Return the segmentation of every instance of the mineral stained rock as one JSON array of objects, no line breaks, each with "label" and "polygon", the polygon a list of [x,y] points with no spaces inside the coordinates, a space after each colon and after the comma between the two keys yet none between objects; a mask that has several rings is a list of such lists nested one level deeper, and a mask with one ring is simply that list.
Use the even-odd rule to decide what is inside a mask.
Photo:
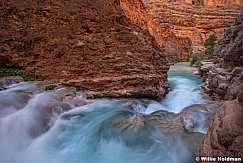
[{"label": "mineral stained rock", "polygon": [[[35,74],[38,79],[56,81],[76,86],[82,89],[96,91],[98,96],[110,96],[114,97],[127,96],[143,96],[155,98],[162,98],[166,93],[168,88],[167,71],[169,67],[164,54],[155,40],[141,24],[135,24],[131,17],[127,16],[124,6],[129,5],[130,0],[117,1],[103,0],[73,0],[67,1],[51,0],[43,1],[39,0],[27,1],[22,1],[17,3],[13,0],[2,0],[0,3],[0,58],[7,58],[11,62],[17,64],[16,67],[22,68]],[[9,66],[0,61],[2,67]]]},{"label": "mineral stained rock", "polygon": [[[173,55],[178,59],[176,60],[184,61],[188,59],[190,45],[194,49],[193,53],[198,53],[204,48],[203,43],[211,34],[216,34],[218,38],[222,38],[224,31],[234,23],[235,19],[243,10],[243,6],[242,1],[232,0],[228,1],[222,0],[217,0],[215,1],[209,0],[156,0],[143,0],[145,7],[147,11],[154,21],[158,23],[162,31],[166,31],[167,35],[159,37],[158,38],[159,32],[152,33],[156,38],[158,43],[165,48],[166,53]],[[167,33],[174,33],[170,35]],[[173,38],[172,35],[176,35]]]}]

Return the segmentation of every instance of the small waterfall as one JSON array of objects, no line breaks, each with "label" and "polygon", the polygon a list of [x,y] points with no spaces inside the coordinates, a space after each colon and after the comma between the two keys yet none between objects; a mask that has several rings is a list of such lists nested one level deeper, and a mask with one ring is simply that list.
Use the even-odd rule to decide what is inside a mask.
[{"label": "small waterfall", "polygon": [[198,148],[202,142],[204,135],[196,132],[205,133],[209,124],[209,119],[211,119],[216,112],[215,107],[220,107],[213,104],[211,106],[198,104],[198,109],[190,108],[192,104],[201,103],[205,100],[200,91],[195,89],[201,85],[200,78],[192,75],[191,70],[186,63],[181,63],[172,67],[169,73],[169,80],[174,90],[169,93],[164,100],[160,102],[144,99],[109,99],[87,100],[83,94],[67,88],[59,88],[52,90],[46,90],[42,83],[21,83],[12,85],[7,89],[0,92],[0,163],[41,163],[45,162],[52,163],[112,163],[116,162],[125,163],[159,163],[163,162],[180,163],[186,163],[195,162],[194,158],[197,153]]},{"label": "small waterfall", "polygon": [[121,101],[103,101],[101,100],[87,106],[76,108],[61,115],[53,127],[46,133],[42,135],[32,143],[22,155],[19,155],[16,160],[11,160],[14,162],[28,163],[35,162],[39,163],[44,162],[61,163],[69,162],[86,163],[86,162],[93,163],[103,163],[126,162],[130,163],[149,162],[159,163],[162,159],[165,162],[184,162],[186,163],[191,161],[192,157],[192,153],[183,142],[181,134],[171,134],[165,133],[148,124],[144,123],[142,118],[133,110],[122,108]]}]

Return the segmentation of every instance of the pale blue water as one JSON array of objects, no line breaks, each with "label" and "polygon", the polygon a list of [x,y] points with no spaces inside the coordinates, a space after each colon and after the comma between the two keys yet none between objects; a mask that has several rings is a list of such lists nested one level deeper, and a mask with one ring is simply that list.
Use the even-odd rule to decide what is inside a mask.
[{"label": "pale blue water", "polygon": [[[151,124],[140,124],[134,120],[140,114],[148,114],[157,110],[167,110],[173,112],[178,113],[185,107],[195,103],[200,103],[204,101],[200,91],[193,90],[201,85],[200,78],[191,74],[192,70],[187,63],[178,63],[172,67],[169,73],[169,80],[174,91],[170,92],[161,103],[149,100],[122,99],[112,100],[95,100],[87,101],[92,104],[81,107],[75,107],[67,102],[59,101],[54,97],[58,92],[37,92],[29,95],[27,89],[34,87],[33,84],[26,84],[15,87],[5,91],[0,91],[0,98],[6,97],[7,99],[0,109],[0,163],[187,163],[194,162],[194,158],[193,154],[185,144],[181,136],[177,134],[169,134],[165,131],[159,129]],[[68,105],[73,109],[60,115],[54,115],[50,121],[50,128],[46,133],[46,110],[49,104],[59,105],[60,103]],[[132,126],[132,129],[127,129],[132,125],[137,123],[138,128]],[[21,98],[25,100],[20,104]],[[132,124],[127,126],[127,123]]]},{"label": "pale blue water", "polygon": [[197,89],[204,83],[201,80],[200,76],[195,75],[194,76],[192,72],[196,70],[195,68],[191,67],[190,66],[189,62],[181,62],[171,66],[171,67],[168,73],[168,78],[171,88],[172,86],[173,91],[170,91],[165,98],[158,104],[152,103],[145,112],[150,113],[159,110],[165,110],[176,113],[180,113],[184,108],[193,104],[203,103],[205,100],[203,95],[200,90]]}]

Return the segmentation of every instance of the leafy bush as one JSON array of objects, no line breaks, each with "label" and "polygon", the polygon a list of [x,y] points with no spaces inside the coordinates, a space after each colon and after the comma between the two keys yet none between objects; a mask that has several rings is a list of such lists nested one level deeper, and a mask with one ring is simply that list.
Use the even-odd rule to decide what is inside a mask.
[{"label": "leafy bush", "polygon": [[169,55],[168,57],[167,55],[167,59],[170,64],[174,64],[178,62],[173,58],[173,57]]},{"label": "leafy bush", "polygon": [[205,53],[209,56],[211,56],[213,53],[214,48],[216,44],[217,38],[218,37],[214,34],[213,34],[209,36],[207,40],[206,38],[204,45],[205,49]]},{"label": "leafy bush", "polygon": [[191,46],[189,49],[189,55],[192,55],[193,54],[193,50],[194,50]]},{"label": "leafy bush", "polygon": [[196,62],[198,61],[207,59],[212,56],[215,45],[216,45],[217,37],[215,34],[213,34],[209,36],[208,39],[206,39],[204,44],[205,50],[200,52],[199,54],[191,54],[193,50],[189,49],[190,57],[189,56],[191,64],[192,65]]},{"label": "leafy bush", "polygon": [[193,54],[190,56],[190,60],[191,64],[192,65],[198,61],[208,59],[209,55],[204,51],[202,51],[198,54]]},{"label": "leafy bush", "polygon": [[33,74],[20,69],[6,68],[0,68],[0,77],[13,76],[20,76],[24,78],[24,80],[29,81],[27,80],[32,80],[34,79],[34,75]]}]

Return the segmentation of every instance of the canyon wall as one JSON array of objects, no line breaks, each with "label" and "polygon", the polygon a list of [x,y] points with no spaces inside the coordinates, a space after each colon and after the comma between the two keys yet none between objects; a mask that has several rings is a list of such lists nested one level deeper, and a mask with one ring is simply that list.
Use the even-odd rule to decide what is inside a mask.
[{"label": "canyon wall", "polygon": [[243,1],[241,0],[142,0],[145,2],[177,2],[190,4],[194,5],[211,6],[221,6],[238,5],[242,5],[243,3]]},{"label": "canyon wall", "polygon": [[[243,119],[243,106],[239,104],[240,103],[236,100],[232,101],[226,101],[225,103],[220,110],[216,115],[210,125],[207,136],[200,151],[200,155],[202,156],[221,157],[230,157],[243,158],[243,125],[242,127]],[[229,162],[231,161],[226,161]]]},{"label": "canyon wall", "polygon": [[231,4],[236,5],[242,5],[243,3],[243,1],[241,0],[202,0],[204,5],[207,6],[224,6],[233,5]]},{"label": "canyon wall", "polygon": [[232,100],[237,98],[243,104],[243,45],[243,14],[240,14],[237,18],[235,24],[228,29],[225,34],[223,38],[220,40],[215,48],[213,55],[212,60],[207,62],[202,62],[200,70],[206,82],[204,86],[205,91],[213,95],[218,99],[228,100]]},{"label": "canyon wall", "polygon": [[[178,38],[191,40],[194,53],[197,53],[204,49],[203,42],[207,39],[210,34],[216,34],[220,38],[222,38],[224,32],[227,28],[233,24],[234,20],[243,10],[243,5],[232,5],[236,3],[231,1],[224,4],[225,6],[210,6],[212,7],[203,6],[206,1],[176,1],[164,0],[143,0],[147,11],[152,16],[153,20],[159,22],[160,25],[163,31],[171,31]],[[177,55],[183,55],[179,57],[185,59],[188,57],[189,47],[186,53],[177,53]],[[162,39],[162,41],[157,41],[161,46],[167,44],[166,39]],[[216,0],[217,4],[222,1],[217,1]]]},{"label": "canyon wall", "polygon": [[185,55],[179,55],[182,54],[188,54],[189,50],[188,49],[191,45],[191,40],[188,38],[176,36],[174,32],[169,28],[165,28],[164,24],[161,24],[159,20],[153,19],[151,15],[149,15],[144,5],[141,0],[130,0],[128,4],[126,0],[121,0],[121,5],[127,17],[129,17],[133,22],[133,23],[137,24],[144,29],[148,29],[150,33],[150,34],[154,36],[157,42],[166,55],[169,55],[176,56],[177,60],[184,60],[188,59],[183,56]]},{"label": "canyon wall", "polygon": [[[125,0],[121,1],[117,0],[112,1],[108,0],[71,0],[67,1],[51,0],[44,1],[40,0],[24,1],[17,3],[13,0],[2,0],[0,4],[0,55],[1,63],[0,67],[19,67],[35,74],[36,79],[56,81],[79,87],[79,89],[94,91],[96,96],[110,96],[114,97],[133,96],[156,98],[162,98],[166,93],[169,85],[167,79],[167,71],[169,66],[164,55],[156,41],[149,33],[147,29],[142,22],[142,20],[135,21],[130,17],[126,16],[130,13],[123,8],[130,5],[131,0]],[[8,61],[13,64],[5,64],[4,61]]]},{"label": "canyon wall", "polygon": [[234,157],[238,157],[243,158],[243,125],[242,127],[243,119],[243,12],[237,18],[233,26],[229,27],[223,37],[218,43],[215,48],[213,56],[211,60],[202,62],[200,69],[206,82],[203,87],[205,91],[209,93],[216,99],[220,99],[227,100],[224,105],[221,109],[216,115],[210,125],[207,136],[201,148],[200,153],[201,156],[211,156],[215,157],[220,156]]}]

